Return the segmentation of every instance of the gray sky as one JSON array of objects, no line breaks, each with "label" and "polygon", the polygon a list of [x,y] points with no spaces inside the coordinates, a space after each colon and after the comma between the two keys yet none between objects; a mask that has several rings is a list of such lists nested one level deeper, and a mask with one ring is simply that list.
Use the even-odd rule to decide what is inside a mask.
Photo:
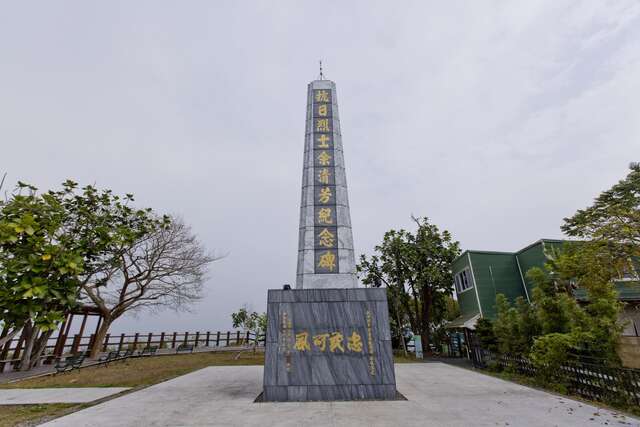
[{"label": "gray sky", "polygon": [[465,249],[516,250],[540,238],[561,237],[560,222],[626,174],[628,162],[640,159],[640,3],[633,1],[524,1],[516,2],[377,2],[236,2],[85,1],[27,2],[3,1],[0,16],[0,172],[7,171],[9,187],[19,179],[47,190],[68,178],[135,195],[139,205],[183,216],[210,249],[229,256],[213,265],[206,298],[189,314],[165,313],[118,320],[113,331],[207,330],[230,328],[229,313],[248,302],[255,310],[265,310],[266,290],[295,280],[306,91],[306,84],[317,77],[317,60],[323,58],[327,77],[337,83],[356,254],[370,251],[389,228],[412,227],[409,215],[429,216],[436,224],[451,231]]}]

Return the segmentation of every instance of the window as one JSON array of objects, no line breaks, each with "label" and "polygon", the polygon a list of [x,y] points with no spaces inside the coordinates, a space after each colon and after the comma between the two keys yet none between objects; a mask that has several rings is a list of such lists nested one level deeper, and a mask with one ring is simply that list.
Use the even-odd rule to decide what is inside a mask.
[{"label": "window", "polygon": [[458,273],[454,276],[456,291],[460,293],[472,288],[472,284],[470,274],[468,267],[462,271]]}]

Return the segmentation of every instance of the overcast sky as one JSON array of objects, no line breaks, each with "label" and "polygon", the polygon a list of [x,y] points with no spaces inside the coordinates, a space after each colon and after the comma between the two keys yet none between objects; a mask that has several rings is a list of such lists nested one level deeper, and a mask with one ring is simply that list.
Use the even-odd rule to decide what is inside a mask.
[{"label": "overcast sky", "polygon": [[8,173],[8,188],[20,179],[47,190],[67,179],[136,195],[137,205],[182,216],[211,251],[228,256],[212,265],[205,298],[190,314],[143,315],[118,321],[113,331],[212,330],[230,328],[229,313],[247,303],[257,310],[265,310],[266,290],[295,282],[299,208],[307,83],[318,76],[318,59],[324,59],[326,76],[337,83],[356,254],[369,253],[389,228],[413,227],[409,215],[428,216],[438,225],[451,231],[463,248],[514,251],[541,238],[559,238],[562,218],[589,204],[594,197],[626,174],[628,162],[640,160],[640,5],[637,1],[606,1],[365,2],[77,1],[35,2],[6,0],[0,10],[0,172]]}]

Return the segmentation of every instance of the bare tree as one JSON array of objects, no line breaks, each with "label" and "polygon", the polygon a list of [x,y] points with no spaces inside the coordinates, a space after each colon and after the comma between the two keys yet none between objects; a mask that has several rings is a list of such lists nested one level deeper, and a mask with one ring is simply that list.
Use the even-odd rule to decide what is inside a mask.
[{"label": "bare tree", "polygon": [[82,294],[97,306],[103,316],[103,320],[96,334],[91,351],[91,357],[97,357],[105,337],[112,323],[125,313],[143,310],[158,310],[166,308],[177,310],[188,309],[191,304],[200,299],[208,265],[217,259],[207,253],[190,229],[180,220],[173,219],[167,226],[161,227],[122,249],[117,259],[107,260],[102,268],[87,278],[82,286]]}]

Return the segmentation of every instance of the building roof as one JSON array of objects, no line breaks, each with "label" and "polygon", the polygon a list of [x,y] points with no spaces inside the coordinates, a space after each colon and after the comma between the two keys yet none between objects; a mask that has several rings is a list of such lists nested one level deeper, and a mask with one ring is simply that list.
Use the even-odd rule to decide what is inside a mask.
[{"label": "building roof", "polygon": [[555,239],[542,238],[538,240],[515,252],[497,251],[480,250],[468,249],[462,252],[454,261],[455,262],[459,259],[463,257],[468,253],[486,254],[507,255],[517,255],[521,253],[534,246],[543,242],[554,243],[563,243],[569,240]]},{"label": "building roof", "polygon": [[475,326],[478,319],[481,317],[479,313],[472,313],[470,314],[462,315],[455,319],[445,325],[445,328],[450,329],[466,329],[475,330]]},{"label": "building roof", "polygon": [[563,243],[568,240],[554,239],[552,239],[542,238],[530,244],[516,252],[516,254],[519,254],[541,243]]}]

